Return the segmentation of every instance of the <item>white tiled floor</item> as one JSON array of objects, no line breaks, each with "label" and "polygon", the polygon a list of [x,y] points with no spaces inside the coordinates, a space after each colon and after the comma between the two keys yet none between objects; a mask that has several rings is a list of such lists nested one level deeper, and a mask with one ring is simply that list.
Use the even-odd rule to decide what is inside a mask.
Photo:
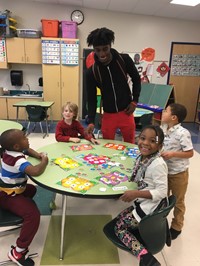
[{"label": "white tiled floor", "polygon": [[[199,173],[200,153],[195,152],[194,156],[190,161],[190,178],[186,201],[187,210],[185,218],[185,225],[182,234],[177,239],[173,241],[171,247],[165,247],[164,250],[170,266],[186,266],[190,265],[195,266],[200,266],[200,251],[199,253],[200,243],[199,239],[200,231],[200,212],[198,206],[200,199],[199,189],[200,185]],[[106,200],[107,204],[105,204],[105,200],[100,200],[82,199],[70,197],[68,200],[67,214],[110,214],[114,216],[127,206],[129,206],[117,200]],[[39,230],[30,247],[30,252],[39,252],[39,257],[35,258],[35,265],[40,266],[40,260],[50,218],[50,216],[42,216]],[[5,236],[0,237],[0,261],[7,259],[7,253],[10,248],[10,245],[14,244],[18,233],[16,230],[15,233]],[[44,139],[43,140],[41,134],[30,134],[29,137],[31,147],[36,149],[48,144],[55,142],[54,133]],[[102,265],[103,266],[131,266],[131,265],[135,266],[139,265],[138,261],[130,254],[119,249],[120,264]],[[57,195],[56,200],[57,210],[53,212],[56,215],[61,213],[61,197]],[[156,255],[162,266],[166,265],[165,264],[160,253]],[[101,266],[98,263],[97,266]],[[83,264],[79,266],[84,266]]]}]

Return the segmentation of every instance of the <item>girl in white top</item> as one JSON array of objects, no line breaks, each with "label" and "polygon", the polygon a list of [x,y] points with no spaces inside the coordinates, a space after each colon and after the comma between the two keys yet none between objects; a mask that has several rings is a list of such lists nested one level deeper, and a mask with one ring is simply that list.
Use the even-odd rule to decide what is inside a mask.
[{"label": "girl in white top", "polygon": [[155,210],[163,199],[167,199],[167,166],[159,152],[161,150],[164,137],[162,129],[158,126],[149,125],[142,130],[139,136],[138,146],[140,151],[140,153],[136,159],[131,180],[137,183],[139,189],[126,191],[120,198],[123,202],[132,202],[132,206],[121,212],[117,217],[117,221],[115,227],[115,233],[117,236],[130,250],[140,261],[140,266],[159,266],[160,264],[156,259],[137,239],[130,231],[138,226],[141,219]]}]

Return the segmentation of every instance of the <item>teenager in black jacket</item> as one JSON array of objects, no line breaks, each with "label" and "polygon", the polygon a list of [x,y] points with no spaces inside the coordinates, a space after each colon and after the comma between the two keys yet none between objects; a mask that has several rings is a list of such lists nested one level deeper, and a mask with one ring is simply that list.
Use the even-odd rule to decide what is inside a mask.
[{"label": "teenager in black jacket", "polygon": [[89,123],[87,131],[92,131],[94,128],[94,124],[97,105],[97,87],[99,87],[101,91],[103,106],[102,124],[101,128],[104,139],[114,139],[117,128],[119,128],[122,134],[124,141],[127,142],[134,143],[135,133],[135,123],[133,113],[136,107],[141,89],[141,83],[139,74],[131,57],[127,54],[119,54],[115,49],[111,48],[111,43],[114,43],[114,32],[106,28],[101,28],[92,31],[88,36],[87,39],[88,46],[93,46],[95,54],[94,55],[95,63],[87,70],[86,75],[87,100],[88,110],[88,119]]}]

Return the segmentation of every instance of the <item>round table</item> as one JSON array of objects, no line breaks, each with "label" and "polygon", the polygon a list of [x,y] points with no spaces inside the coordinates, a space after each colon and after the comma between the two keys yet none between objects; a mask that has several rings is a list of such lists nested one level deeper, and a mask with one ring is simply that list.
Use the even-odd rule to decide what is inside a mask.
[{"label": "round table", "polygon": [[[136,145],[120,141],[100,139],[100,145],[94,145],[87,141],[82,139],[80,143],[66,143],[60,142],[44,146],[37,151],[48,153],[49,163],[44,173],[37,177],[30,177],[37,184],[47,189],[63,195],[61,231],[60,254],[60,259],[63,260],[63,251],[64,231],[66,212],[67,196],[83,197],[90,198],[117,198],[127,190],[136,189],[136,183],[129,181],[132,173],[133,163],[138,153],[138,149]],[[39,162],[34,158],[27,159],[34,165]]]},{"label": "round table", "polygon": [[[100,145],[94,145],[87,141],[82,139],[80,143],[74,143],[70,142],[66,143],[62,142],[57,142],[43,147],[38,150],[38,152],[43,152],[48,153],[49,163],[44,173],[38,177],[30,177],[34,182],[39,185],[54,192],[66,195],[78,197],[97,198],[118,198],[126,189],[135,189],[135,183],[129,181],[132,172],[133,162],[138,153],[138,149],[136,145],[120,141],[100,139]],[[38,161],[34,158],[27,159],[34,165]],[[89,182],[89,184],[85,184],[85,180]],[[80,180],[80,187],[77,185]]]},{"label": "round table", "polygon": [[0,120],[0,134],[1,134],[5,131],[11,129],[17,129],[22,130],[23,127],[20,123],[8,120]]}]

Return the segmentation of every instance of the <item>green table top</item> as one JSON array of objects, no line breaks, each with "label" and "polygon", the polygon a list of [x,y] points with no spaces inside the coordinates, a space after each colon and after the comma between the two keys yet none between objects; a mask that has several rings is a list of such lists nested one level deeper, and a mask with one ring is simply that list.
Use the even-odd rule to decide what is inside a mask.
[{"label": "green table top", "polygon": [[134,117],[140,117],[144,114],[152,114],[153,112],[153,111],[142,108],[137,107],[134,112]]},{"label": "green table top", "polygon": [[18,102],[12,105],[15,107],[26,107],[28,105],[38,105],[43,107],[47,107],[47,108],[52,106],[54,103],[53,101],[22,101]]},{"label": "green table top", "polygon": [[13,121],[5,120],[0,120],[0,134],[1,134],[5,131],[9,129],[19,129],[21,130],[23,128],[21,124]]},{"label": "green table top", "polygon": [[[85,140],[81,140],[81,143],[56,143],[45,146],[39,149],[38,152],[46,152],[48,155],[49,163],[44,173],[38,177],[30,177],[34,182],[41,186],[58,193],[71,196],[94,198],[118,198],[125,190],[132,189],[136,189],[136,184],[133,182],[129,182],[132,171],[134,159],[138,150],[136,145],[119,141],[100,139],[101,145],[94,145]],[[56,165],[55,161],[58,157],[63,164],[63,166]],[[38,162],[35,158],[30,158],[28,159],[33,165]],[[68,167],[65,169],[61,168],[63,167]],[[68,166],[65,165],[67,161]]]}]

